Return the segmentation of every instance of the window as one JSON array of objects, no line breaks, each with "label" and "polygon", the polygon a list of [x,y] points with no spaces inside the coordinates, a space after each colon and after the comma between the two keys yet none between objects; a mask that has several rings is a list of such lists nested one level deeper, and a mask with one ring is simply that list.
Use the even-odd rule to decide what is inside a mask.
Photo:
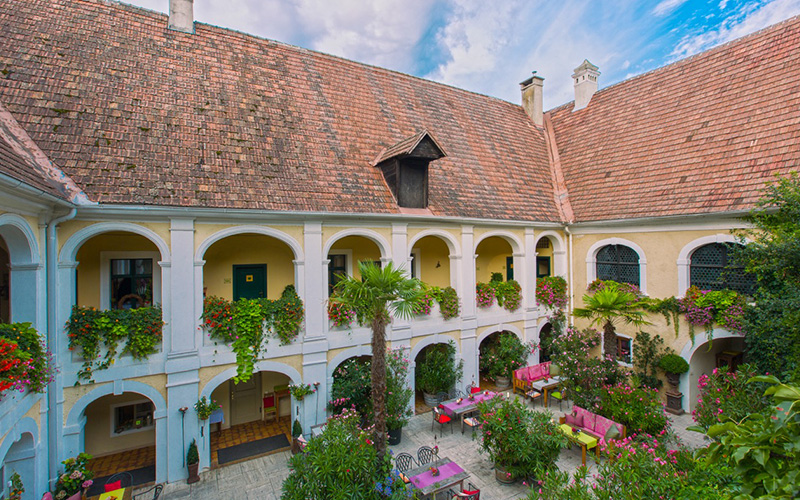
[{"label": "window", "polygon": [[333,293],[335,286],[346,277],[348,271],[347,266],[347,255],[343,254],[332,254],[328,256],[330,262],[328,267],[329,281],[329,296]]},{"label": "window", "polygon": [[147,400],[126,403],[119,405],[112,405],[111,409],[112,425],[112,437],[118,435],[150,429],[154,426],[153,417],[154,407],[152,402]]},{"label": "window", "polygon": [[551,270],[551,262],[550,257],[546,257],[536,256],[537,270],[537,278],[546,277],[550,276]]},{"label": "window", "polygon": [[754,276],[745,272],[743,267],[734,265],[731,256],[733,243],[712,243],[697,248],[692,254],[690,260],[690,285],[694,285],[703,290],[714,290],[731,289],[745,295],[752,295],[755,289],[756,281]]},{"label": "window", "polygon": [[409,273],[410,278],[416,278],[421,279],[420,276],[421,275],[420,270],[421,263],[420,256],[420,249],[413,249],[410,254]]},{"label": "window", "polygon": [[632,364],[632,339],[628,337],[618,336],[616,337],[617,349],[617,354],[616,352],[617,361],[628,364]]},{"label": "window", "polygon": [[611,280],[622,283],[622,282],[640,286],[640,275],[639,256],[636,251],[626,245],[607,245],[603,247],[598,251],[596,261],[596,278],[602,280]]},{"label": "window", "polygon": [[133,309],[144,306],[151,305],[153,301],[153,259],[111,259],[110,264],[111,293],[109,306],[113,309]]}]

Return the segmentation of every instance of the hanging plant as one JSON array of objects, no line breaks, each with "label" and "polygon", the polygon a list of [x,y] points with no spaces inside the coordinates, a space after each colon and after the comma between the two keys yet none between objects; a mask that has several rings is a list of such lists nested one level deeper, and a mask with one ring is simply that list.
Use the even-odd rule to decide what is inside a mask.
[{"label": "hanging plant", "polygon": [[298,401],[302,401],[306,395],[314,394],[317,390],[309,384],[289,384],[289,391],[291,395],[294,399]]},{"label": "hanging plant", "polygon": [[563,277],[557,276],[549,276],[537,279],[536,298],[538,303],[552,310],[562,310],[566,307],[568,302],[567,283]]},{"label": "hanging plant", "polygon": [[458,296],[456,292],[453,288],[448,286],[447,288],[431,287],[430,294],[437,302],[439,304],[440,312],[445,320],[449,320],[460,315],[460,305]]},{"label": "hanging plant", "polygon": [[[95,371],[106,369],[116,361],[119,342],[123,340],[127,341],[121,354],[130,353],[135,360],[141,360],[158,351],[158,347],[161,342],[163,324],[161,307],[151,306],[134,309],[124,309],[103,311],[92,308],[73,306],[72,313],[66,325],[66,329],[69,339],[69,350],[77,352],[84,360],[82,368],[78,373],[78,384],[81,379],[93,382],[92,376]],[[106,352],[101,361],[97,361],[100,357],[101,345],[105,347]]]},{"label": "hanging plant", "polygon": [[211,399],[209,400],[205,395],[194,404],[194,406],[200,420],[207,420],[211,415],[215,411],[221,408],[219,404],[215,400]]},{"label": "hanging plant", "polygon": [[428,316],[431,314],[433,302],[433,294],[432,289],[427,289],[422,295],[419,300],[413,306],[413,314],[417,316]]},{"label": "hanging plant", "polygon": [[46,385],[52,380],[54,373],[52,355],[45,347],[43,339],[30,322],[8,324],[0,323],[0,398],[7,389],[20,391],[44,392]]},{"label": "hanging plant", "polygon": [[486,308],[490,307],[494,304],[495,300],[495,291],[494,287],[490,284],[486,283],[476,283],[476,299],[478,307]]},{"label": "hanging plant", "polygon": [[713,324],[717,324],[739,335],[744,335],[743,326],[744,307],[746,302],[744,297],[732,290],[711,291],[707,290],[701,290],[694,285],[686,291],[684,298],[679,299],[680,309],[690,326],[690,338],[694,343],[694,326],[700,326],[704,328],[709,339],[712,339]]},{"label": "hanging plant", "polygon": [[[520,284],[514,280],[510,280],[505,282],[494,279],[488,283],[476,283],[476,299],[478,307],[486,308],[492,306],[496,300],[497,304],[509,311],[514,311],[520,307],[522,299]],[[493,278],[497,277],[495,275],[500,273],[493,273]]]},{"label": "hanging plant", "polygon": [[332,322],[334,327],[350,327],[356,316],[355,311],[340,302],[330,301],[328,303],[328,317]]}]

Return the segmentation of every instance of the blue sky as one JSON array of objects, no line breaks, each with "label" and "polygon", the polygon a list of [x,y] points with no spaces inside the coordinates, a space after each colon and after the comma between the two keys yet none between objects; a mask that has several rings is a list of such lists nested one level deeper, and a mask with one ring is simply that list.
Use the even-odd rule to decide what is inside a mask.
[{"label": "blue sky", "polygon": [[[519,84],[534,70],[545,79],[545,109],[573,100],[571,73],[585,58],[601,68],[600,87],[605,87],[800,14],[800,0],[494,0],[194,0],[196,20],[408,73],[519,103]],[[163,12],[168,11],[168,0],[126,0],[130,3]]]}]

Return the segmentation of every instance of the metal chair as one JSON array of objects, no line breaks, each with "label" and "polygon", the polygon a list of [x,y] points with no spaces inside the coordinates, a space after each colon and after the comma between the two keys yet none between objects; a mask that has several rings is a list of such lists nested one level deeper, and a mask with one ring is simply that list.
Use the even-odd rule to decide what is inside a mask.
[{"label": "metal chair", "polygon": [[441,411],[442,407],[441,405],[433,409],[432,413],[433,417],[432,422],[432,433],[434,430],[434,423],[440,424],[441,428],[440,436],[443,436],[443,425],[449,423],[451,428],[451,435],[452,433],[452,418]]},{"label": "metal chair", "polygon": [[448,490],[448,496],[450,499],[461,500],[480,500],[480,491],[475,485],[470,482],[467,482],[467,488],[459,492],[452,490],[453,489]]},{"label": "metal chair", "polygon": [[549,395],[550,400],[548,402],[548,407],[550,406],[550,402],[554,399],[558,400],[560,411],[562,408],[562,403],[566,396],[566,392],[563,387],[559,387],[557,391],[550,392]]},{"label": "metal chair", "polygon": [[416,461],[413,456],[408,453],[403,452],[396,455],[395,458],[395,462],[397,469],[401,472],[405,472],[413,468],[417,465]]},{"label": "metal chair", "polygon": [[433,453],[433,449],[427,446],[423,446],[418,449],[417,454],[419,465],[426,465],[432,461]]},{"label": "metal chair", "polygon": [[137,494],[133,496],[133,500],[148,500],[146,499],[154,500],[158,499],[163,489],[163,484],[157,484],[149,489],[143,492]]},{"label": "metal chair", "polygon": [[534,389],[531,389],[525,393],[525,395],[528,399],[532,401],[534,408],[537,400],[542,398],[542,394],[541,392]]},{"label": "metal chair", "polygon": [[132,474],[129,472],[122,472],[112,475],[105,483],[106,487],[107,486],[120,480],[120,488],[126,488],[132,486],[133,478]]},{"label": "metal chair", "polygon": [[441,404],[443,402],[449,399],[449,396],[447,392],[440,392],[436,394],[437,404]]}]

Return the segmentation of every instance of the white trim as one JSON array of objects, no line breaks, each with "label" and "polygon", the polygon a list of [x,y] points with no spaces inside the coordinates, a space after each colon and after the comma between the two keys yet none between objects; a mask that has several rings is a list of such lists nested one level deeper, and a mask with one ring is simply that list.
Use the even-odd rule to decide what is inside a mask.
[{"label": "white trim", "polygon": [[639,256],[639,261],[640,281],[639,288],[643,294],[647,295],[647,263],[644,251],[639,245],[629,240],[621,238],[614,237],[601,240],[593,244],[587,252],[586,260],[587,270],[587,285],[597,279],[596,265],[597,261],[597,254],[599,250],[608,245],[622,245],[627,246],[634,250]]},{"label": "white trim", "polygon": [[[558,232],[550,230],[546,230],[536,234],[536,238],[534,244],[534,252],[538,242],[543,238],[547,236],[552,245],[552,256],[550,259],[550,276],[559,276],[567,278],[566,244],[563,238]],[[538,262],[536,268],[534,274],[538,274]]]},{"label": "white trim", "polygon": [[[692,400],[691,401],[692,393],[690,385],[690,379],[693,367],[691,363],[695,352],[701,347],[707,346],[709,340],[707,334],[702,331],[702,341],[696,342],[701,338],[695,335],[695,341],[690,340],[686,342],[679,355],[689,364],[690,368],[688,372],[680,375],[679,384],[679,392],[683,393],[682,406],[685,411],[690,411]],[[731,332],[726,329],[718,328],[712,329],[711,341],[729,338],[745,338],[740,335]]]},{"label": "white trim", "polygon": [[443,240],[448,247],[451,256],[456,256],[460,255],[460,245],[454,236],[448,231],[436,229],[426,229],[414,235],[408,242],[408,247],[411,248],[420,240],[428,236],[434,236]]},{"label": "white trim", "polygon": [[510,332],[516,335],[520,341],[525,342],[524,336],[522,331],[518,328],[512,325],[503,324],[499,324],[499,325],[487,327],[476,339],[476,344],[478,347],[478,351],[480,350],[480,346],[483,341],[489,336],[494,333],[506,331]]},{"label": "white trim", "polygon": [[[9,251],[9,261],[12,266],[27,264],[39,264],[39,251],[36,237],[31,227],[25,219],[15,214],[7,213],[0,215],[0,234],[3,238]],[[19,230],[26,241],[22,242],[14,235],[10,236],[6,234],[7,229],[3,226],[9,226]]]},{"label": "white trim", "polygon": [[[616,358],[617,363],[622,366],[629,368],[633,368],[634,365],[633,362],[635,339],[628,335],[615,332],[615,336],[624,338],[630,340],[630,358],[631,362],[630,363],[620,360],[618,356]],[[615,339],[615,345],[616,343],[616,337]]]},{"label": "white trim", "polygon": [[65,242],[59,254],[59,262],[71,262],[77,260],[77,253],[83,244],[91,238],[97,235],[109,232],[118,231],[136,234],[144,237],[156,245],[160,254],[160,260],[165,261],[171,261],[171,256],[169,247],[163,239],[156,233],[150,229],[133,223],[121,222],[103,222],[88,226],[77,231]]},{"label": "white trim", "polygon": [[163,298],[161,295],[161,267],[158,260],[158,252],[136,251],[100,251],[100,281],[99,285],[100,295],[100,310],[108,310],[110,306],[110,274],[110,261],[120,259],[152,259],[153,301],[152,305],[163,304]]},{"label": "white trim", "polygon": [[305,261],[304,253],[301,245],[296,239],[286,233],[270,227],[254,225],[240,225],[226,228],[218,231],[207,237],[198,247],[195,253],[194,261],[200,261],[204,260],[204,254],[213,244],[228,237],[243,234],[257,234],[272,237],[286,244],[293,251],[295,261]]},{"label": "white trim", "polygon": [[516,235],[508,231],[502,230],[494,230],[483,233],[475,240],[474,245],[473,254],[478,255],[477,251],[478,247],[482,241],[491,237],[498,237],[504,239],[510,244],[512,251],[512,256],[517,255],[524,255],[524,248],[523,244]]},{"label": "white trim", "polygon": [[718,233],[718,234],[701,237],[691,241],[682,248],[677,259],[678,285],[678,297],[683,296],[690,285],[690,268],[691,256],[695,250],[703,246],[714,243],[739,243],[733,235],[729,234]]},{"label": "white trim", "polygon": [[110,437],[113,438],[126,435],[155,429],[155,419],[152,419],[151,424],[147,426],[143,426],[140,428],[135,428],[115,434],[115,409],[124,406],[133,406],[144,403],[152,403],[155,411],[155,405],[149,399],[145,398],[145,399],[136,400],[123,403],[110,404]]},{"label": "white trim", "polygon": [[380,254],[380,260],[391,259],[391,248],[387,240],[380,234],[373,230],[358,228],[350,228],[339,231],[328,238],[324,246],[323,255],[327,256],[330,252],[333,245],[339,240],[348,236],[362,236],[374,242],[378,247]]},{"label": "white trim", "polygon": [[372,356],[371,344],[362,344],[342,351],[338,354],[327,363],[327,373],[326,375],[328,380],[332,381],[335,370],[344,362],[352,358],[357,358],[365,356]]}]

